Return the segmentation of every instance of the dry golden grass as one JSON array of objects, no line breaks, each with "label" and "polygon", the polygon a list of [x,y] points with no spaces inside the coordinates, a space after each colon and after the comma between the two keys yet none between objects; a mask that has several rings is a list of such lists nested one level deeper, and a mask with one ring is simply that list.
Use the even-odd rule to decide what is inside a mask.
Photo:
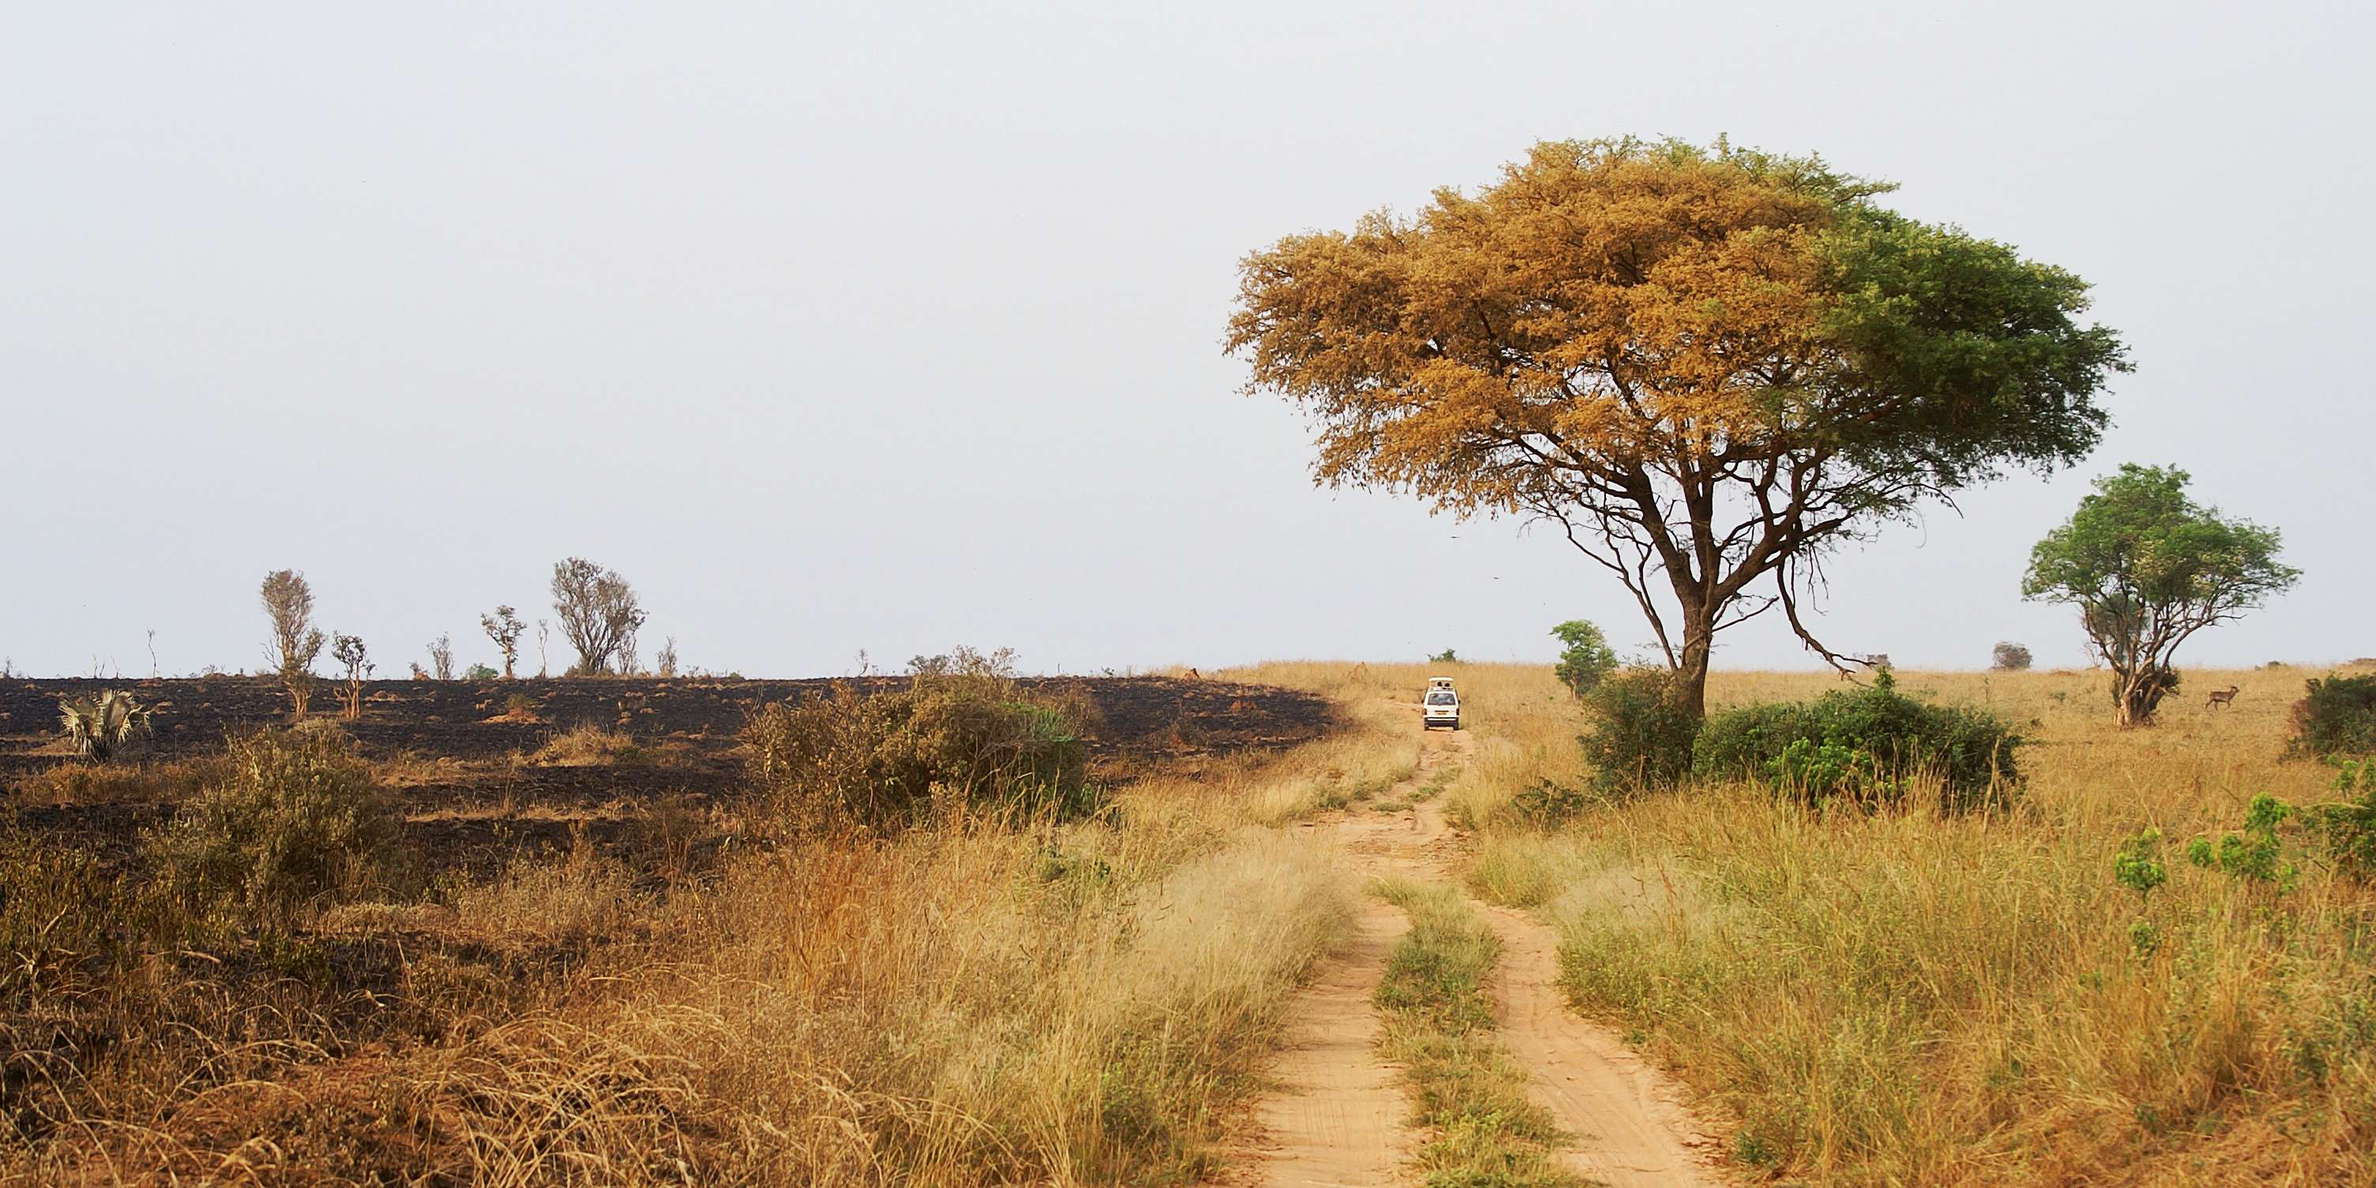
[{"label": "dry golden grass", "polygon": [[493,884],[453,888],[435,905],[349,905],[320,922],[318,944],[391,934],[443,942],[405,962],[403,992],[427,1039],[351,1046],[280,1034],[280,1019],[187,1011],[172,1026],[196,1046],[174,1060],[123,1055],[77,1089],[77,1117],[0,1157],[3,1182],[441,1182],[487,1184],[1148,1184],[1196,1179],[1252,1091],[1285,997],[1344,924],[1354,893],[1327,840],[1279,823],[1357,785],[1387,781],[1416,756],[1410,740],[1361,727],[1283,755],[1215,760],[1194,778],[1153,778],[1125,789],[1109,818],[1015,831],[956,824],[885,839],[817,838],[729,861],[717,878],[654,893],[588,853],[514,868]]},{"label": "dry golden grass", "polygon": [[[2016,809],[1990,816],[1808,814],[1748,788],[1703,788],[1596,807],[1551,834],[1521,829],[1497,809],[1533,779],[1573,780],[1572,737],[1583,723],[1545,670],[1460,669],[1483,746],[1453,795],[1469,818],[1487,823],[1468,876],[1481,895],[1538,908],[1563,927],[1569,984],[1582,1007],[1639,1034],[1736,1126],[1735,1156],[1745,1164],[1828,1183],[2362,1183],[2376,1175],[2376,889],[2337,880],[2308,860],[2298,887],[2286,893],[2187,865],[2178,852],[2187,837],[2236,828],[2254,794],[2321,801],[2331,773],[2316,764],[2280,761],[2288,707],[2317,668],[2191,673],[2155,729],[2115,728],[2101,673],[1900,673],[1901,690],[1989,708],[2022,725],[2039,743],[2023,758],[2031,786]],[[2171,837],[2169,883],[2145,900],[2114,882],[2112,859],[2122,840],[2150,826]],[[1828,674],[1717,674],[1712,705],[1813,697],[1838,684]],[[2203,695],[2233,682],[2242,689],[2232,709],[2207,709]],[[2150,953],[2131,936],[2139,922],[2155,930]],[[1415,689],[1414,668],[1391,678]]]}]

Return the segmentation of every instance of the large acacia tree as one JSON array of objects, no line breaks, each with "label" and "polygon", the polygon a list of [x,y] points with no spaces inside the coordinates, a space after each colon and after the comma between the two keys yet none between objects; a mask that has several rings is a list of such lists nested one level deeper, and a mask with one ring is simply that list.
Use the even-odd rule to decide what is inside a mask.
[{"label": "large acacia tree", "polygon": [[1227,346],[1252,364],[1248,391],[1281,393],[1315,418],[1321,482],[1411,491],[1452,515],[1515,513],[1548,521],[1631,591],[1697,713],[1716,634],[1778,605],[1806,646],[1840,667],[1850,662],[1815,638],[1799,609],[1827,550],[2014,466],[2049,471],[2089,451],[2106,419],[2093,398],[2125,356],[2113,331],[2079,323],[2087,287],[2077,277],[1960,230],[1913,221],[1873,202],[1890,187],[1838,174],[1816,159],[1680,142],[1627,140],[1543,143],[1479,193],[1442,189],[1414,218],[1372,213],[1349,231],[1292,235],[1245,259]]}]

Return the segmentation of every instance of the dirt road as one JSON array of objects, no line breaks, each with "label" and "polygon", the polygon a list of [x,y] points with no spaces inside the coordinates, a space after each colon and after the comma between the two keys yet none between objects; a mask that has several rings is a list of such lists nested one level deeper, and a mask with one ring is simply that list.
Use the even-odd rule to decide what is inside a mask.
[{"label": "dirt road", "polygon": [[[1408,925],[1399,910],[1373,898],[1358,919],[1350,942],[1326,962],[1289,1011],[1283,1049],[1272,1071],[1277,1088],[1257,1109],[1263,1142],[1237,1182],[1276,1188],[1369,1188],[1413,1182],[1407,1164],[1419,1144],[1397,1069],[1382,1062],[1375,1047],[1380,1020],[1371,999],[1395,942]],[[1562,1156],[1573,1172],[1612,1185],[1713,1185],[1723,1182],[1713,1169],[1712,1145],[1670,1085],[1610,1032],[1569,1012],[1557,982],[1556,936],[1551,929],[1521,912],[1477,904],[1503,942],[1494,991],[1502,1044],[1530,1072],[1531,1096],[1571,1136]],[[1434,797],[1399,812],[1381,813],[1359,804],[1306,826],[1334,832],[1363,876],[1451,882],[1458,840]],[[1415,776],[1384,795],[1387,801],[1410,800],[1437,770],[1468,750],[1468,734],[1428,733]]]}]

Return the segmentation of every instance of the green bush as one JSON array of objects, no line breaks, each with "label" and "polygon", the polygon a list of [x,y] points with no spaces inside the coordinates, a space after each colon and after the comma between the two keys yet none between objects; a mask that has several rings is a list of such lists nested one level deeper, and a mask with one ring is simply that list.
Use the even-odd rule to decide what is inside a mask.
[{"label": "green bush", "polygon": [[1564,644],[1554,674],[1577,697],[1582,698],[1619,666],[1619,659],[1607,643],[1601,630],[1589,621],[1573,620],[1556,625],[1550,633]]},{"label": "green bush", "polygon": [[843,685],[824,698],[769,706],[754,716],[744,734],[752,774],[778,810],[798,824],[897,828],[949,810],[987,811],[1003,817],[1080,817],[1096,810],[1102,801],[1086,779],[1082,712],[1067,703],[1029,698],[1010,680],[983,675],[920,677],[905,688],[863,696]]},{"label": "green bush", "polygon": [[395,805],[375,784],[347,738],[333,726],[311,723],[288,730],[267,730],[230,739],[222,772],[208,779],[163,830],[147,839],[149,854],[174,897],[195,911],[227,911],[269,927],[289,926],[310,909],[353,896],[377,884],[385,874],[400,824]]},{"label": "green bush", "polygon": [[1711,716],[1697,736],[1692,761],[1695,774],[1708,779],[1749,778],[1811,803],[1835,798],[1878,807],[1902,802],[1912,780],[1928,777],[1941,781],[1947,810],[1963,811],[2000,803],[2021,780],[2015,753],[2025,741],[2002,720],[1984,711],[1936,705],[1900,694],[1886,675],[1872,687],[1833,692],[1810,702],[1754,705]]},{"label": "green bush", "polygon": [[2314,816],[2325,837],[2331,858],[2339,874],[2361,881],[2376,882],[2376,759],[2341,762],[2333,788],[2347,799],[2317,807]]},{"label": "green bush", "polygon": [[1620,671],[1599,682],[1585,698],[1592,720],[1580,741],[1594,766],[1597,785],[1605,793],[1623,793],[1671,786],[1689,772],[1699,719],[1686,700],[1687,691],[1679,674],[1662,667],[1634,666]]},{"label": "green bush", "polygon": [[2305,696],[2292,707],[2293,736],[2287,754],[2299,757],[2376,755],[2376,675],[2360,676],[2332,676],[2305,682]]}]

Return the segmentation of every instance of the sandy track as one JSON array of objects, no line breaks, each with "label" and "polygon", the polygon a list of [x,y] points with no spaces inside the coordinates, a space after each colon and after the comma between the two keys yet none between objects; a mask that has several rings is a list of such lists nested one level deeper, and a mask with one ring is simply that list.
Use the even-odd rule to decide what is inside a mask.
[{"label": "sandy track", "polygon": [[[1276,1188],[1339,1188],[1409,1183],[1406,1162],[1419,1143],[1396,1069],[1380,1060],[1376,1047],[1379,1019],[1371,1000],[1395,941],[1408,926],[1399,910],[1373,899],[1363,910],[1346,945],[1326,961],[1289,1009],[1283,1048],[1271,1072],[1277,1087],[1256,1109],[1262,1140],[1229,1182]],[[1556,937],[1553,930],[1519,911],[1477,904],[1504,944],[1494,989],[1501,1041],[1530,1074],[1531,1095],[1571,1137],[1563,1157],[1573,1171],[1611,1186],[1721,1184],[1713,1168],[1713,1147],[1669,1083],[1606,1029],[1570,1013],[1559,987]],[[1360,806],[1306,826],[1332,831],[1362,875],[1448,881],[1457,839],[1433,798],[1401,813],[1380,814]],[[1408,799],[1439,766],[1467,751],[1466,733],[1429,734],[1415,776],[1386,794]]]}]

